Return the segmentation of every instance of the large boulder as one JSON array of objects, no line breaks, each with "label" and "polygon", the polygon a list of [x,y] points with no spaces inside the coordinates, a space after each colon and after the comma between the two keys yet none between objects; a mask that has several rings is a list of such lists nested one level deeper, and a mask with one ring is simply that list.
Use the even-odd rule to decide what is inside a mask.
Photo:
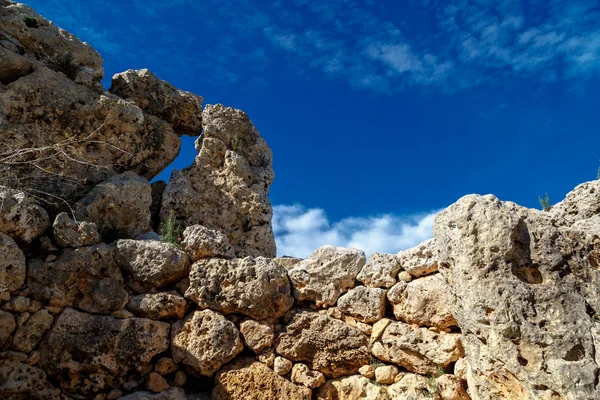
[{"label": "large boulder", "polygon": [[220,312],[224,314],[237,313],[243,314],[255,319],[264,319],[270,317],[278,318],[282,316],[292,307],[294,300],[291,294],[290,284],[285,269],[270,259],[259,257],[247,257],[243,259],[211,259],[201,260],[193,264],[190,273],[190,285],[185,294],[202,308],[209,308]]},{"label": "large boulder", "polygon": [[26,274],[25,257],[23,253],[19,248],[12,238],[0,232],[0,254],[3,254],[0,258],[0,293],[5,292],[12,292],[21,288],[25,282]]},{"label": "large boulder", "polygon": [[188,316],[185,320],[181,320],[173,325],[171,343],[172,356],[175,362],[188,365],[205,376],[212,376],[224,364],[230,361],[243,350],[243,345],[238,331],[234,324],[219,314],[211,310],[196,311]]},{"label": "large boulder", "polygon": [[362,322],[369,323],[373,323],[383,318],[385,314],[386,296],[386,291],[380,288],[368,288],[364,286],[359,286],[352,289],[338,299],[337,308],[343,313],[351,316]]},{"label": "large boulder", "polygon": [[253,256],[276,257],[275,243],[271,225],[272,209],[268,197],[268,191],[274,177],[271,151],[250,120],[242,111],[217,105],[206,105],[202,116],[204,128],[203,133],[195,144],[199,153],[193,165],[183,170],[174,172],[163,195],[163,204],[161,210],[161,219],[164,223],[171,212],[183,226],[200,225],[222,232],[228,237],[238,257]]},{"label": "large boulder", "polygon": [[177,89],[168,83],[159,79],[147,69],[129,70],[113,75],[110,92],[124,99],[133,101],[136,105],[149,114],[156,116],[170,124],[178,135],[188,135],[195,136],[199,134],[202,128],[202,98],[189,92]]},{"label": "large boulder", "polygon": [[372,351],[373,355],[382,361],[394,363],[412,372],[429,375],[438,375],[464,355],[461,343],[461,335],[456,333],[436,332],[430,329],[418,327],[401,322],[393,322],[387,326],[378,340],[373,344]]},{"label": "large boulder", "polygon": [[0,398],[14,400],[61,400],[60,390],[47,381],[46,374],[40,369],[34,366],[14,360],[0,359]]},{"label": "large boulder", "polygon": [[400,251],[398,254],[403,269],[414,277],[419,277],[434,273],[438,271],[438,263],[435,243],[435,239],[429,239],[414,247],[406,250]]},{"label": "large boulder", "polygon": [[366,286],[375,288],[379,287],[390,288],[396,283],[398,274],[402,269],[398,255],[373,252],[356,278]]},{"label": "large boulder", "polygon": [[370,358],[367,338],[358,329],[340,321],[319,313],[309,312],[302,312],[295,315],[290,324],[286,326],[285,331],[278,336],[276,343],[276,353],[295,362],[301,362],[307,365],[310,369],[320,371],[328,377],[337,377],[357,372],[360,367],[369,363]]},{"label": "large boulder", "polygon": [[454,299],[450,292],[450,289],[441,274],[436,274],[414,280],[408,283],[404,282],[399,282],[388,292],[387,297],[392,305],[394,314],[397,319],[409,323],[424,326],[430,326],[444,329],[458,325],[451,311],[452,303]]},{"label": "large boulder", "polygon": [[0,186],[0,232],[10,236],[18,240],[28,243],[42,234],[49,227],[49,218],[47,213],[43,208],[31,201],[24,192],[8,188],[4,186]]},{"label": "large boulder", "polygon": [[204,258],[211,258],[215,257],[224,258],[233,258],[235,254],[231,245],[227,237],[220,232],[206,228],[200,225],[194,225],[186,228],[183,233],[183,239],[181,244],[183,248],[188,254],[194,262]]},{"label": "large boulder", "polygon": [[598,398],[597,379],[599,368],[597,345],[600,341],[597,318],[600,306],[600,218],[596,213],[600,208],[600,199],[597,195],[597,183],[582,184],[551,212],[527,209],[510,202],[502,202],[493,196],[465,196],[438,216],[433,227],[439,253],[440,269],[450,284],[452,295],[460,301],[454,301],[452,311],[463,333],[463,343],[470,368],[468,377],[471,396],[482,399],[498,398],[508,393],[514,393],[513,398]]},{"label": "large boulder", "polygon": [[117,245],[116,260],[121,267],[131,273],[133,280],[138,285],[133,285],[136,290],[142,291],[154,288],[159,289],[176,282],[180,280],[187,275],[189,268],[190,262],[189,258],[185,252],[177,246],[169,243],[147,240],[118,240]]},{"label": "large boulder", "polygon": [[354,287],[356,278],[365,264],[366,260],[364,252],[354,249],[349,249],[327,245],[318,249],[308,258],[295,264],[288,272],[291,281],[294,289],[294,295],[298,301],[313,301],[318,306],[331,306],[335,304],[340,295]]},{"label": "large boulder", "polygon": [[150,231],[150,206],[152,202],[151,187],[147,180],[130,171],[117,175],[98,185],[75,205],[75,214],[78,219],[95,223],[105,242],[112,242],[118,239],[133,238]]},{"label": "large boulder", "polygon": [[91,315],[67,308],[58,318],[49,333],[43,340],[39,348],[41,358],[39,364],[46,373],[59,383],[62,389],[69,393],[88,395],[101,390],[120,387],[132,372],[142,371],[149,366],[154,356],[167,350],[169,346],[169,336],[170,324],[141,318],[116,319],[112,317]]},{"label": "large boulder", "polygon": [[250,358],[240,358],[223,368],[217,375],[215,379],[216,384],[211,395],[213,400],[228,400],[232,399],[241,400],[269,400],[273,399],[284,400],[311,400],[311,390],[301,385],[297,385],[278,375],[265,365]]},{"label": "large boulder", "polygon": [[40,259],[34,259],[27,265],[27,286],[31,291],[31,296],[47,305],[61,307],[74,306],[91,313],[108,313],[122,309],[128,301],[128,295],[124,288],[122,273],[114,260],[115,248],[104,244],[97,244],[76,249],[63,249],[55,261],[44,261]]}]

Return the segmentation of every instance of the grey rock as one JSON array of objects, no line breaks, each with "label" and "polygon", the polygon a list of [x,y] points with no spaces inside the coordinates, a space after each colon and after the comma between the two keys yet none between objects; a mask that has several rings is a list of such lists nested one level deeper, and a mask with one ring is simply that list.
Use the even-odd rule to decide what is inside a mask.
[{"label": "grey rock", "polygon": [[0,232],[0,253],[3,255],[0,258],[0,292],[12,292],[18,290],[23,286],[26,277],[25,256],[11,237]]},{"label": "grey rock", "polygon": [[183,233],[182,247],[194,262],[204,258],[211,258],[215,257],[228,258],[233,258],[235,254],[231,245],[227,237],[220,232],[206,228],[200,225],[194,225],[186,228]]},{"label": "grey rock", "polygon": [[10,236],[15,239],[28,243],[41,235],[49,226],[49,218],[47,213],[43,208],[31,201],[25,193],[21,191],[9,188],[5,186],[0,186],[0,232]]},{"label": "grey rock", "polygon": [[75,222],[65,211],[57,216],[53,224],[54,239],[57,245],[61,247],[72,247],[74,248],[86,246],[101,242],[101,239],[97,229],[96,224],[83,221],[79,222]]},{"label": "grey rock", "polygon": [[338,299],[337,308],[343,313],[351,316],[364,323],[373,323],[385,317],[386,291],[380,288],[368,288],[364,286],[359,286],[352,289]]},{"label": "grey rock", "polygon": [[375,287],[391,288],[396,282],[398,273],[402,270],[399,257],[395,255],[391,254],[373,252],[356,278],[366,286],[377,288]]}]

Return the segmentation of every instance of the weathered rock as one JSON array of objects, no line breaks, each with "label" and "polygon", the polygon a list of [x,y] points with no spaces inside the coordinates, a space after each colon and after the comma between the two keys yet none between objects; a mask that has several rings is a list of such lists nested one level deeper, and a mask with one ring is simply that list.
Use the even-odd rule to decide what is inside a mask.
[{"label": "weathered rock", "polygon": [[199,134],[202,128],[202,97],[177,89],[168,83],[159,79],[147,69],[129,70],[113,75],[110,92],[124,99],[133,101],[139,107],[146,112],[168,122],[178,135],[188,135],[195,136]]},{"label": "weathered rock", "polygon": [[268,348],[273,344],[274,338],[274,333],[272,325],[265,321],[259,321],[248,319],[240,323],[240,332],[245,345],[257,354],[261,353],[264,349]]},{"label": "weathered rock", "polygon": [[383,384],[390,384],[394,383],[394,381],[399,372],[398,368],[392,365],[388,365],[384,366],[380,366],[375,369],[375,378],[378,383]]},{"label": "weathered rock", "polygon": [[184,390],[179,388],[171,388],[160,393],[144,392],[135,392],[122,397],[118,400],[189,400],[191,397],[187,397]]},{"label": "weathered rock", "polygon": [[471,400],[465,389],[463,381],[458,377],[454,375],[448,374],[444,374],[436,379],[436,383],[442,400]]},{"label": "weathered rock", "polygon": [[42,309],[34,314],[22,325],[18,328],[14,335],[11,347],[11,349],[25,353],[29,353],[34,350],[39,342],[52,325],[53,318],[46,309]]},{"label": "weathered rock", "polygon": [[305,312],[296,314],[286,329],[276,340],[276,353],[293,361],[306,363],[310,369],[320,371],[328,377],[336,377],[348,374],[356,373],[361,366],[369,363],[369,352],[367,339],[359,330],[340,321],[318,313]]},{"label": "weathered rock", "polygon": [[364,252],[354,249],[348,249],[327,245],[318,249],[308,258],[300,262],[288,271],[294,290],[294,295],[298,301],[313,301],[319,306],[331,306],[335,304],[339,296],[354,287],[356,277],[364,265],[366,261]]},{"label": "weathered rock", "polygon": [[454,367],[454,375],[455,375],[466,381],[467,379],[467,374],[469,366],[467,361],[466,358],[462,358],[458,360],[457,360]]},{"label": "weathered rock", "polygon": [[49,333],[43,340],[39,347],[41,358],[39,364],[46,373],[60,383],[62,389],[70,393],[90,394],[101,390],[120,387],[132,372],[142,370],[150,365],[152,357],[167,350],[169,346],[169,324],[141,318],[117,319],[111,317],[90,315],[67,308],[58,318]]},{"label": "weathered rock", "polygon": [[4,311],[0,311],[0,349],[11,336],[14,331],[16,327],[16,323],[14,318],[12,314]]},{"label": "weathered rock", "polygon": [[285,257],[280,257],[273,259],[276,263],[288,270],[295,266],[298,262],[302,261],[302,259],[293,257],[289,257],[283,256]]},{"label": "weathered rock", "polygon": [[137,316],[156,320],[161,319],[180,319],[184,317],[187,306],[187,300],[174,292],[159,292],[157,293],[147,293],[132,297],[127,306],[130,311]]},{"label": "weathered rock", "polygon": [[175,374],[174,380],[174,384],[178,387],[182,387],[186,384],[187,380],[187,377],[184,371],[178,370]]},{"label": "weathered rock", "polygon": [[228,400],[232,399],[241,400],[268,400],[272,399],[285,400],[311,400],[311,390],[301,385],[297,385],[278,375],[261,363],[248,358],[242,358],[230,364],[221,370],[217,375],[215,379],[216,384],[212,394],[212,400]]},{"label": "weathered rock", "polygon": [[387,298],[393,306],[393,310],[394,314],[397,319],[411,324],[415,324],[423,326],[431,326],[443,329],[458,325],[451,312],[451,307],[454,300],[449,287],[440,273],[414,280],[408,283],[400,282],[393,287],[387,294]]},{"label": "weathered rock", "polygon": [[144,289],[156,288],[159,289],[176,282],[184,277],[188,272],[190,261],[186,253],[177,246],[169,243],[153,241],[119,240],[117,244],[116,260],[119,265],[131,273],[134,281],[138,282]]},{"label": "weathered rock", "polygon": [[220,312],[224,314],[237,313],[243,314],[258,320],[273,317],[278,318],[284,315],[292,306],[294,301],[285,269],[269,259],[261,257],[254,258],[248,257],[243,259],[214,259],[200,260],[192,265],[190,276],[190,285],[185,294],[202,308],[209,308]]},{"label": "weathered rock", "polygon": [[427,377],[410,373],[408,374],[403,374],[399,381],[387,387],[389,398],[394,399],[427,400],[441,400],[437,386],[435,381]]},{"label": "weathered rock", "polygon": [[424,328],[420,328],[401,322],[395,322],[388,325],[379,339],[373,344],[372,351],[373,355],[383,361],[394,363],[410,371],[421,374],[438,375],[441,369],[447,368],[450,364],[463,356],[463,349],[461,345],[460,334],[437,332]]},{"label": "weathered rock", "polygon": [[70,218],[68,214],[64,212],[58,215],[55,220],[53,226],[54,239],[59,247],[72,247],[74,248],[86,246],[101,242],[100,236],[97,230],[96,224],[83,221],[77,222]]},{"label": "weathered rock", "polygon": [[151,187],[147,180],[130,171],[114,176],[97,186],[75,205],[75,213],[77,218],[95,223],[104,241],[112,242],[118,239],[133,238],[150,231],[150,206],[152,202]]},{"label": "weathered rock", "polygon": [[370,379],[374,379],[375,377],[375,368],[371,365],[364,365],[359,369],[359,373],[366,378]]},{"label": "weathered rock", "polygon": [[[32,202],[24,192],[17,190],[11,189],[5,186],[0,186],[0,232],[18,240],[29,243],[34,239],[40,236],[48,227],[50,222],[47,212],[40,206]],[[0,103],[0,118],[1,116],[1,101]],[[2,125],[0,122],[0,129]]]},{"label": "weathered rock", "polygon": [[226,319],[221,315],[211,310],[203,311],[196,311],[184,320],[179,321],[173,325],[171,337],[171,346],[172,356],[175,362],[188,365],[204,375],[211,376],[224,364],[230,361],[244,349],[237,329],[234,324]]},{"label": "weathered rock", "polygon": [[155,393],[159,393],[164,391],[168,389],[169,385],[163,377],[159,374],[155,372],[151,372],[148,376],[147,385],[147,389]]},{"label": "weathered rock", "polygon": [[398,274],[402,269],[400,262],[400,258],[397,255],[373,252],[356,278],[366,286],[375,288],[379,287],[390,288],[396,283]]},{"label": "weathered rock", "polygon": [[166,357],[161,357],[163,358],[158,359],[155,364],[154,367],[154,372],[155,372],[161,375],[166,375],[176,371],[178,368],[177,364],[170,358]]},{"label": "weathered rock", "polygon": [[8,84],[13,82],[19,78],[32,72],[33,68],[32,62],[25,57],[17,53],[0,46],[0,83]]},{"label": "weathered rock", "polygon": [[[72,69],[69,73],[75,81],[92,86],[103,78],[102,58],[89,44],[81,42],[74,36],[56,26],[39,15],[31,8],[23,4],[10,3],[0,5],[0,30],[3,34],[1,38],[13,44],[15,51],[29,61],[30,68],[43,65],[59,69],[66,54],[71,56]],[[22,67],[19,74],[11,75],[9,80],[11,81],[30,72],[27,68]],[[31,26],[27,25],[25,18],[32,22]]]},{"label": "weathered rock", "polygon": [[274,358],[274,362],[273,369],[277,374],[282,376],[288,374],[291,370],[293,366],[293,363],[289,360],[283,357],[278,356]]},{"label": "weathered rock", "polygon": [[[328,381],[318,389],[316,396],[317,400],[353,400],[358,399],[381,400],[390,400],[385,388],[371,382],[371,380],[359,375],[350,376]],[[393,397],[393,399],[403,399],[400,397]]]},{"label": "weathered rock", "polygon": [[228,237],[238,257],[253,256],[275,257],[276,252],[271,223],[272,209],[268,197],[268,191],[274,177],[271,151],[250,120],[242,111],[217,105],[206,105],[202,115],[204,131],[196,143],[199,153],[194,164],[180,172],[174,172],[164,193],[160,220],[165,221],[171,210],[184,227],[198,224],[221,232]]},{"label": "weathered rock", "polygon": [[386,291],[379,288],[368,288],[364,286],[359,286],[352,289],[338,299],[337,306],[340,311],[355,318],[359,321],[367,323],[373,323],[383,318],[385,314],[385,305]]},{"label": "weathered rock", "polygon": [[164,180],[159,180],[151,183],[151,192],[152,202],[150,208],[150,212],[151,216],[150,225],[154,231],[158,231],[160,223],[160,212],[162,205],[163,194],[167,184]]},{"label": "weathered rock", "polygon": [[315,371],[311,371],[306,365],[301,363],[298,363],[293,366],[291,374],[291,381],[298,384],[301,384],[309,388],[313,389],[323,385],[325,382],[325,376],[321,372]]},{"label": "weathered rock", "polygon": [[567,194],[566,198],[552,207],[550,213],[555,224],[566,226],[572,225],[577,221],[589,219],[600,214],[600,180],[596,180],[579,184],[574,190]]},{"label": "weathered rock", "polygon": [[398,253],[401,263],[403,269],[415,277],[421,277],[438,271],[438,261],[436,255],[436,248],[434,239],[430,239],[412,248],[402,251]]},{"label": "weathered rock", "polygon": [[26,275],[25,256],[11,237],[0,232],[0,253],[3,255],[0,258],[0,292],[13,292],[21,288],[25,282]]},{"label": "weathered rock", "polygon": [[233,258],[235,255],[227,237],[220,232],[206,228],[200,225],[194,225],[186,228],[183,233],[183,240],[181,244],[183,249],[187,252],[193,262],[206,258],[220,257],[221,258]]},{"label": "weathered rock", "polygon": [[[470,368],[469,386],[473,397],[492,398],[510,393],[519,398],[549,398],[555,393],[564,398],[597,398],[598,361],[595,349],[598,342],[597,323],[593,319],[593,313],[600,309],[600,249],[598,216],[585,219],[594,208],[588,184],[569,194],[567,201],[553,213],[526,209],[509,202],[503,203],[493,196],[465,196],[438,216],[434,225],[442,272],[446,277],[457,300],[452,310],[463,332],[463,343]],[[575,204],[580,195],[585,208],[570,207],[567,203]],[[559,222],[562,207],[566,210],[565,219]],[[577,220],[572,227],[568,223]]]},{"label": "weathered rock", "polygon": [[109,391],[106,396],[106,400],[116,400],[122,397],[122,391],[118,389],[114,389],[110,391]]},{"label": "weathered rock", "polygon": [[[32,190],[44,200],[48,209],[65,211],[65,200],[71,205],[97,185],[124,171],[132,171],[150,180],[174,160],[178,153],[181,142],[168,123],[145,113],[137,106],[112,95],[104,95],[83,85],[78,85],[62,73],[40,66],[32,73],[21,78],[0,90],[0,128],[3,133],[0,143],[13,153],[26,148],[38,148],[43,150],[16,156],[13,162],[21,162],[11,167],[6,180],[18,177],[17,186]],[[115,202],[124,201],[134,203],[134,196],[123,196]],[[37,159],[36,165],[44,169],[35,168],[29,161]],[[137,216],[124,214],[123,218],[132,219]],[[98,223],[90,218],[78,218]]]},{"label": "weathered rock", "polygon": [[40,369],[18,361],[10,360],[0,359],[0,398],[13,400],[61,400],[60,391],[47,381],[45,373]]},{"label": "weathered rock", "polygon": [[93,313],[109,313],[123,308],[127,302],[129,296],[123,287],[123,280],[120,270],[114,260],[115,248],[104,244],[97,244],[76,249],[66,249],[62,250],[57,260],[48,262],[37,259],[32,260],[27,267],[27,284],[33,298],[47,305],[60,307],[75,306],[85,311]]}]

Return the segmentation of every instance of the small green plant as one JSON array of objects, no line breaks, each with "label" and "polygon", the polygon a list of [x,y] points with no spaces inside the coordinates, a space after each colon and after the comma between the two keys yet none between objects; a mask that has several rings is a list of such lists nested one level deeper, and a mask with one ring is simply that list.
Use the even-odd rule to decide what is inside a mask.
[{"label": "small green plant", "polygon": [[174,214],[173,210],[171,210],[161,230],[161,238],[163,242],[172,243],[170,244],[180,245],[181,239],[181,226],[177,221]]},{"label": "small green plant", "polygon": [[58,70],[64,73],[69,79],[74,80],[76,78],[79,68],[74,62],[74,56],[70,53],[65,53],[64,55],[59,57],[57,61],[57,66]]},{"label": "small green plant", "polygon": [[430,398],[431,397],[435,397],[438,392],[439,392],[439,388],[437,384],[436,378],[432,376],[431,375],[428,379],[427,388],[423,389],[423,393],[426,397]]},{"label": "small green plant", "polygon": [[24,22],[27,27],[32,28],[37,28],[39,27],[37,19],[31,17],[25,16],[23,19]]},{"label": "small green plant", "polygon": [[231,148],[234,152],[238,152],[238,151],[240,148],[242,140],[241,140],[239,136],[236,135],[232,138],[231,143]]},{"label": "small green plant", "polygon": [[549,211],[551,207],[550,203],[550,199],[548,194],[547,192],[545,198],[543,198],[540,196],[538,196],[539,202],[541,206],[543,211]]}]

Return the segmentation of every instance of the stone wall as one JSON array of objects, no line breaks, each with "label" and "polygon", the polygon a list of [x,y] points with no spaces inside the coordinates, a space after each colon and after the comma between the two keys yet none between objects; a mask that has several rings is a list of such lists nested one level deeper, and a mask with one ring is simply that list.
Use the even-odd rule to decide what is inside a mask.
[{"label": "stone wall", "polygon": [[[174,88],[144,69],[116,74],[108,94],[98,84],[103,74],[101,57],[92,49],[21,4],[0,0],[0,125],[5,142],[20,150],[68,141],[69,149],[94,162],[93,168],[59,155],[38,164],[55,175],[30,175],[39,168],[30,166],[0,180],[0,399],[411,399],[463,400],[468,399],[599,399],[600,265],[600,180],[582,184],[548,212],[532,210],[489,196],[468,195],[437,215],[433,239],[398,254],[373,254],[367,259],[362,251],[324,245],[306,259],[275,258],[268,189],[273,179],[272,152],[244,112],[219,105],[202,107],[201,97]],[[148,183],[178,152],[180,135],[201,131],[197,158],[191,167],[174,173],[169,182]],[[67,212],[35,195],[36,188],[68,200]],[[94,146],[78,141],[99,130],[104,129]],[[114,152],[105,148],[118,136],[126,147]],[[20,184],[31,177],[42,186]],[[172,242],[160,239],[167,229]],[[65,65],[64,54],[71,54],[71,64]],[[107,115],[119,116],[106,124]]]}]

